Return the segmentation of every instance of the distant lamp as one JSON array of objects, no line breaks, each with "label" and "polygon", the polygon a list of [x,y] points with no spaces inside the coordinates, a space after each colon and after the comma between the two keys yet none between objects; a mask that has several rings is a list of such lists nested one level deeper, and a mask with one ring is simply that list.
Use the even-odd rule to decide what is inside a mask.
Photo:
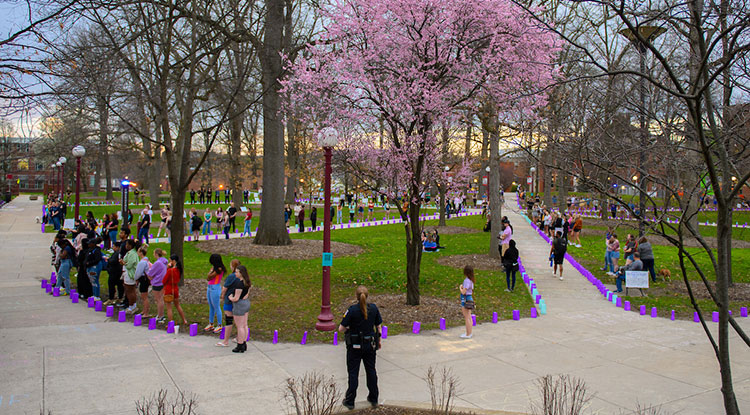
[{"label": "distant lamp", "polygon": [[67,162],[67,158],[63,156],[61,156],[58,161],[62,164],[65,164]]},{"label": "distant lamp", "polygon": [[530,173],[534,174],[532,173],[536,172],[536,168],[535,167],[531,167],[530,169]]},{"label": "distant lamp", "polygon": [[637,174],[636,176],[635,174],[632,178],[633,181],[636,182],[637,182],[638,178]]},{"label": "distant lamp", "polygon": [[126,187],[128,187],[130,184],[131,183],[127,180],[122,180],[121,182],[121,186]]},{"label": "distant lamp", "polygon": [[76,146],[72,149],[72,153],[74,157],[82,157],[85,155],[85,151],[86,152],[84,147],[80,145],[77,145],[79,146]]},{"label": "distant lamp", "polygon": [[487,166],[485,170],[486,172],[490,172],[491,169],[490,166]]}]

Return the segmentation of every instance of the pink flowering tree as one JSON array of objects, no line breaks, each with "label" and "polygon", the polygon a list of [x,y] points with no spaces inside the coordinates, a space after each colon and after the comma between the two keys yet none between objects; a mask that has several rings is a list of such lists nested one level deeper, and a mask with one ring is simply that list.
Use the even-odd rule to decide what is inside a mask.
[{"label": "pink flowering tree", "polygon": [[[338,150],[364,180],[393,201],[405,222],[406,244],[407,304],[419,305],[419,280],[422,249],[419,217],[424,195],[429,185],[445,174],[439,151],[440,127],[458,113],[459,109],[490,100],[499,108],[512,108],[530,112],[545,102],[539,92],[552,81],[552,58],[556,50],[551,35],[508,0],[334,0],[323,8],[325,25],[321,35],[289,69],[291,75],[284,85],[295,112],[307,115],[308,120],[319,127],[335,126],[344,138]],[[382,122],[386,131],[381,148],[378,126]],[[451,182],[458,186],[462,180],[454,178]]]}]

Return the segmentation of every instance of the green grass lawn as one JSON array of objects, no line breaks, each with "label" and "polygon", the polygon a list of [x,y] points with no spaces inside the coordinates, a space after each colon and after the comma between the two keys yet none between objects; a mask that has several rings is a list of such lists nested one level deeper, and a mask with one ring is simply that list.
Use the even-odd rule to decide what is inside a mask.
[{"label": "green grass lawn", "polygon": [[[274,330],[279,330],[279,338],[284,341],[299,341],[304,331],[308,331],[308,341],[331,342],[332,333],[318,333],[314,327],[320,308],[321,270],[320,259],[304,260],[261,259],[237,257],[250,271],[253,284],[262,289],[262,296],[253,302],[249,317],[251,336],[256,339],[271,340]],[[355,257],[335,258],[331,274],[333,307],[354,295],[356,285],[365,284],[372,294],[405,294],[405,236],[402,224],[332,231],[332,240],[362,246],[366,251]],[[480,232],[471,234],[443,235],[441,243],[449,248],[422,256],[420,290],[422,295],[454,299],[458,310],[458,292],[456,287],[463,281],[462,270],[440,265],[436,261],[440,256],[486,252],[488,234]],[[498,313],[500,319],[511,319],[513,309],[522,310],[522,315],[526,315],[533,302],[526,290],[520,289],[512,293],[505,292],[504,272],[478,270],[475,295],[478,321],[491,321],[493,311]],[[185,277],[202,279],[209,269],[208,253],[197,250],[194,243],[186,243],[184,250]],[[201,327],[208,322],[208,306],[185,304],[185,310],[191,322],[197,322]],[[480,216],[450,219],[450,225],[481,228],[484,222]],[[387,314],[383,323],[389,327],[389,334],[398,334],[409,331],[410,325],[389,324]],[[293,239],[321,239],[323,233],[309,233],[300,235],[291,235]],[[447,318],[455,314],[451,309],[450,316],[446,313],[447,325],[452,326],[463,325],[461,318]],[[422,321],[423,330],[438,328],[439,321]],[[158,247],[169,250],[168,244],[152,244],[149,252]],[[106,285],[106,274],[102,273],[102,284]],[[224,262],[228,265],[232,257],[224,257]]]},{"label": "green grass lawn", "polygon": [[[636,311],[640,305],[658,308],[662,314],[674,309],[679,317],[692,318],[693,310],[688,297],[682,294],[669,291],[667,284],[658,277],[656,283],[650,282],[652,289],[648,291],[648,297],[641,297],[639,290],[630,290],[630,296],[624,297],[630,301]],[[614,284],[614,278],[608,276],[599,269],[603,266],[605,249],[603,233],[601,236],[589,235],[581,236],[583,248],[569,247],[568,251],[577,261],[605,283]],[[668,268],[672,274],[672,281],[682,281],[677,248],[672,246],[654,245],[655,265],[657,272],[662,268]],[[733,281],[740,283],[750,283],[750,249],[732,249]],[[688,248],[687,251],[695,255],[696,261],[707,276],[708,280],[715,281],[715,274],[707,253],[699,248]],[[694,284],[703,285],[698,274],[688,263],[688,279]],[[711,300],[700,300],[699,304],[705,312],[717,311],[716,307]],[[729,308],[739,310],[739,306],[747,306],[748,304],[731,303]],[[624,232],[619,232],[618,235],[623,247],[625,237]],[[624,266],[625,258],[620,258],[619,264]],[[605,231],[602,227],[598,231]]]}]

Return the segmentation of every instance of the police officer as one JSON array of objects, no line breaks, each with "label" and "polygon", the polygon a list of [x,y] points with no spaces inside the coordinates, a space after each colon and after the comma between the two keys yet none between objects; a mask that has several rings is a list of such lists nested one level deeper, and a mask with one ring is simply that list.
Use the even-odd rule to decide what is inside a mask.
[{"label": "police officer", "polygon": [[342,404],[349,409],[353,409],[357,391],[360,362],[364,363],[367,385],[369,392],[367,400],[373,406],[377,406],[379,394],[377,383],[376,362],[376,350],[380,349],[381,345],[380,340],[382,319],[376,304],[367,303],[368,291],[365,286],[359,286],[356,290],[356,298],[358,303],[350,306],[339,326],[339,331],[345,331],[347,351],[348,387]]}]

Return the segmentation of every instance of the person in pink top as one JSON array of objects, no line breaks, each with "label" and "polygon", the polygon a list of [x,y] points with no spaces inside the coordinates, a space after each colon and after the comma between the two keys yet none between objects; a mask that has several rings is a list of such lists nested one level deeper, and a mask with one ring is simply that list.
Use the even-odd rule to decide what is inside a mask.
[{"label": "person in pink top", "polygon": [[606,274],[612,276],[616,276],[616,274],[619,269],[620,247],[620,243],[615,233],[613,233],[607,243],[608,249],[610,251],[610,262],[609,267],[610,271]]},{"label": "person in pink top", "polygon": [[[222,287],[221,283],[223,277],[226,272],[226,269],[223,263],[221,255],[217,254],[212,254],[208,260],[212,267],[211,270],[207,275],[207,298],[209,305],[209,323],[204,329],[204,331],[212,331],[215,333],[220,333],[222,328],[221,322],[222,318],[222,311],[220,303]],[[214,320],[217,324],[214,325]]]},{"label": "person in pink top", "polygon": [[154,250],[155,260],[146,274],[150,281],[154,298],[157,304],[157,322],[162,323],[166,322],[166,317],[164,316],[163,279],[167,272],[167,266],[168,262],[166,258],[164,258],[165,252],[161,249],[158,248]]}]

